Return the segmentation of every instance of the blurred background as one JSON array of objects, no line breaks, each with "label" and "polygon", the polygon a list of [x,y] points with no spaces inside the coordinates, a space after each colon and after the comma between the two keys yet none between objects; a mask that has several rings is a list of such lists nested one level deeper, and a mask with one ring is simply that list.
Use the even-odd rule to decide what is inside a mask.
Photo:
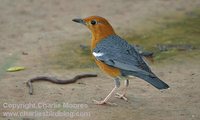
[{"label": "blurred background", "polygon": [[[43,101],[47,103],[59,103],[63,102],[76,103],[86,103],[90,106],[85,110],[91,112],[91,117],[76,117],[68,119],[90,119],[97,120],[108,119],[112,120],[123,119],[130,120],[135,119],[150,120],[159,119],[170,120],[174,119],[189,120],[196,120],[200,119],[200,93],[199,89],[200,85],[199,78],[200,66],[199,62],[200,56],[200,0],[194,0],[108,0],[98,0],[94,1],[90,0],[39,0],[0,0],[0,92],[0,104],[7,102],[12,103],[19,102],[23,103]],[[118,35],[125,39],[130,43],[138,46],[139,50],[143,52],[151,53],[149,63],[155,73],[171,86],[171,90],[161,93],[149,85],[139,79],[135,78],[131,81],[130,90],[128,94],[129,102],[121,101],[113,98],[113,101],[120,104],[116,107],[105,106],[105,107],[93,105],[91,100],[95,98],[97,99],[108,94],[114,82],[101,72],[94,63],[89,48],[90,44],[91,34],[87,28],[81,25],[72,22],[72,18],[84,18],[92,15],[96,15],[104,17],[110,22]],[[81,73],[97,73],[100,77],[82,80],[80,84],[74,84],[62,86],[49,83],[35,83],[35,95],[31,96],[29,95],[24,81],[36,76],[41,75],[55,76],[59,78],[69,78]],[[10,73],[5,71],[11,66],[23,66],[26,70]],[[24,116],[26,117],[16,117],[12,119],[34,120],[41,119],[37,117]],[[5,111],[14,111],[9,109],[3,109],[1,105],[0,110],[0,119],[10,119],[10,117],[4,117],[1,113]],[[43,119],[53,120],[57,117],[44,117]],[[63,107],[61,111],[67,111]],[[58,111],[56,108],[52,111]],[[62,117],[58,119],[66,119]]]}]

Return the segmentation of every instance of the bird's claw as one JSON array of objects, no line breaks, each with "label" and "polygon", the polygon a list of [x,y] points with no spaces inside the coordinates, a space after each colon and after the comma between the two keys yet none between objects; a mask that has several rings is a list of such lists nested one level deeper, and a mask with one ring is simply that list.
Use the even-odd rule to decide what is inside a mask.
[{"label": "bird's claw", "polygon": [[128,101],[128,99],[124,96],[126,95],[122,94],[117,93],[116,92],[115,97],[122,99],[126,101]]},{"label": "bird's claw", "polygon": [[105,101],[101,101],[93,100],[94,103],[98,105],[102,105],[106,104],[111,105],[118,105],[115,103],[107,102]]}]

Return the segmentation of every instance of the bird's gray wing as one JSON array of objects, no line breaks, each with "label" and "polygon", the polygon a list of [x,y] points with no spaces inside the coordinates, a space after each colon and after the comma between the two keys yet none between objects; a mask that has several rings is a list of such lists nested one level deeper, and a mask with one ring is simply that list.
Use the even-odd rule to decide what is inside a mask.
[{"label": "bird's gray wing", "polygon": [[138,77],[146,81],[151,84],[155,87],[159,89],[166,89],[170,87],[167,84],[161,80],[153,73],[145,62],[142,57],[134,47],[134,46],[129,45],[126,41],[120,38],[120,37],[116,35],[112,35],[108,37],[99,42],[96,47],[93,51],[93,55],[95,56],[97,60],[101,61],[108,65],[118,68],[121,70],[121,75],[124,76],[129,76],[129,75]]},{"label": "bird's gray wing", "polygon": [[97,60],[99,60],[103,62],[108,65],[125,70],[137,72],[141,73],[141,74],[154,76],[147,64],[144,61],[137,51],[135,50],[134,46],[129,45],[127,42],[118,36],[117,35],[113,35],[106,38],[97,44],[96,48],[93,50],[93,54]]}]

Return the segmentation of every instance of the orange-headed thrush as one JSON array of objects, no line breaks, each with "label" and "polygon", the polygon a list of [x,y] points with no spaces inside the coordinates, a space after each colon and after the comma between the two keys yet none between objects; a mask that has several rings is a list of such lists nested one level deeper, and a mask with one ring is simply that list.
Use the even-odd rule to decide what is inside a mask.
[{"label": "orange-headed thrush", "polygon": [[92,34],[91,49],[92,53],[95,58],[95,61],[99,68],[113,78],[115,83],[115,86],[105,99],[101,100],[103,101],[99,101],[93,100],[98,104],[103,104],[108,103],[108,99],[113,95],[116,89],[120,87],[120,80],[124,80],[125,82],[125,87],[123,90],[122,94],[116,94],[116,97],[126,100],[128,99],[125,96],[127,88],[129,84],[129,82],[128,77],[133,76],[140,78],[144,80],[152,85],[158,89],[165,89],[169,88],[169,86],[157,77],[151,70],[148,65],[143,58],[138,52],[135,47],[136,46],[131,45],[123,39],[117,35],[116,34],[114,30],[108,21],[104,18],[97,16],[91,16],[84,19],[73,19],[74,22],[80,23],[88,27]]}]

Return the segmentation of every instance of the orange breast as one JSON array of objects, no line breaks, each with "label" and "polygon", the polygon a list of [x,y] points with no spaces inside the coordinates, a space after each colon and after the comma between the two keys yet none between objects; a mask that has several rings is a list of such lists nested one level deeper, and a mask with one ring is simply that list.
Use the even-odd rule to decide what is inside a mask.
[{"label": "orange breast", "polygon": [[117,68],[112,67],[107,65],[102,62],[95,59],[96,64],[98,65],[100,69],[109,75],[113,77],[117,77],[121,75],[121,73],[119,69]]}]

